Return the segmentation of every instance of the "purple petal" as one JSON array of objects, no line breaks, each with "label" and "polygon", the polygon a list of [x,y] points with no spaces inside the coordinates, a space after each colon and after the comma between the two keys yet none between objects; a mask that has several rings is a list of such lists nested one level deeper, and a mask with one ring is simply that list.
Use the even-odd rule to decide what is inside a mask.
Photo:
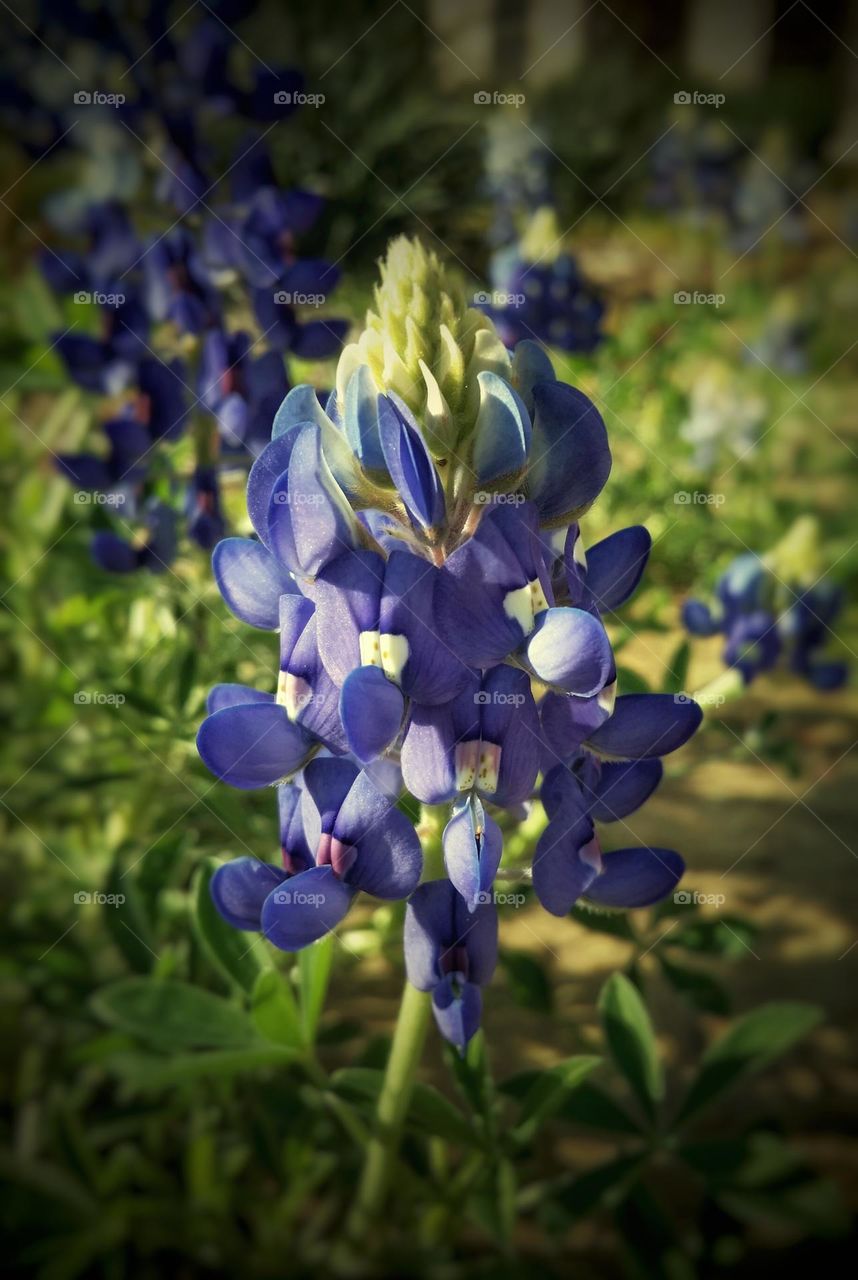
[{"label": "purple petal", "polygon": [[314,585],[317,639],[321,658],[333,681],[341,686],[350,672],[361,665],[359,637],[361,632],[378,630],[379,604],[384,581],[385,561],[378,555],[368,550],[345,553],[323,569]]},{"label": "purple petal", "polygon": [[638,585],[645,569],[653,541],[645,527],[638,525],[619,530],[587,550],[586,582],[598,608],[603,611],[616,609],[631,597]]},{"label": "purple petal", "polygon": [[660,694],[629,694],[617,698],[612,716],[587,739],[588,746],[599,753],[618,758],[637,759],[665,755],[683,745],[695,732],[702,720],[702,710],[696,702],[684,695]]},{"label": "purple petal", "polygon": [[483,899],[482,895],[490,891],[502,856],[503,840],[500,828],[486,813],[480,801],[475,798],[472,802],[462,806],[455,812],[446,827],[442,837],[445,865],[451,881],[472,912]]},{"label": "purple petal", "polygon": [[319,866],[303,871],[269,894],[262,907],[261,920],[262,930],[269,941],[282,950],[297,951],[323,937],[334,929],[345,916],[353,900],[355,891],[337,877],[330,866]]},{"label": "purple petal", "polygon": [[589,887],[598,873],[598,855],[591,856],[589,852],[593,829],[588,816],[576,817],[570,816],[564,811],[558,819],[549,823],[537,844],[532,867],[533,887],[542,905],[553,914],[560,916],[567,914],[576,901]]},{"label": "purple petal", "polygon": [[385,676],[381,668],[374,666],[361,666],[352,671],[343,684],[340,694],[340,715],[349,749],[363,763],[368,763],[384,753],[398,735],[404,711],[405,703],[401,690]]},{"label": "purple petal", "polygon": [[411,518],[425,529],[437,528],[442,524],[445,514],[444,491],[436,468],[416,423],[404,403],[395,394],[378,396],[378,420],[380,441],[388,472]]},{"label": "purple petal", "polygon": [[381,635],[403,635],[408,641],[408,654],[399,682],[408,696],[421,703],[440,704],[450,700],[463,686],[469,675],[469,669],[447,644],[436,619],[435,601],[440,575],[439,570],[423,559],[404,551],[393,551],[384,568],[384,589],[380,603],[378,624]]},{"label": "purple petal", "polygon": [[255,703],[271,703],[275,701],[273,694],[237,683],[222,683],[212,687],[207,697],[206,706],[208,713],[212,714],[227,707]]},{"label": "purple petal", "polygon": [[598,905],[610,908],[627,909],[651,905],[671,893],[684,872],[684,863],[679,854],[666,849],[641,847],[622,849],[603,855],[601,874],[590,884],[585,893],[587,899]]},{"label": "purple petal", "polygon": [[544,771],[558,763],[565,763],[572,759],[582,745],[610,716],[613,703],[605,691],[593,697],[585,698],[548,693],[540,703],[540,715],[544,745]]},{"label": "purple petal", "polygon": [[607,633],[598,618],[580,609],[566,608],[551,608],[540,615],[536,621],[535,629],[526,646],[527,659],[537,677],[544,683],[583,697],[595,696],[606,684],[613,670],[613,656]]},{"label": "purple petal", "polygon": [[452,977],[448,976],[433,992],[433,1013],[442,1037],[463,1053],[467,1044],[479,1028],[482,1009],[482,994],[479,987],[471,983],[466,983],[460,988],[455,986]]},{"label": "purple petal", "polygon": [[246,538],[230,537],[217,544],[212,555],[212,565],[219,590],[230,611],[242,621],[261,629],[276,630],[279,624],[279,605],[281,594],[297,594],[299,588],[287,571],[262,544]]},{"label": "purple petal", "polygon": [[250,703],[226,707],[212,714],[202,724],[197,735],[197,747],[204,764],[217,777],[238,789],[254,789],[275,783],[299,769],[313,741],[304,730],[289,720],[283,708],[272,703]]},{"label": "purple petal", "polygon": [[639,808],[655,790],[661,780],[663,767],[659,759],[654,758],[625,762],[603,762],[590,809],[593,820],[605,822],[624,818]]},{"label": "purple petal", "polygon": [[288,877],[287,871],[250,856],[243,856],[223,865],[216,870],[210,882],[210,893],[215,906],[222,917],[234,928],[251,931],[260,931],[262,907],[268,895]]},{"label": "purple petal", "polygon": [[592,402],[582,392],[563,383],[541,382],[534,387],[534,416],[529,469],[526,482],[527,494],[537,505],[543,523],[560,524],[573,520],[592,503],[604,487],[611,468],[611,456],[604,422]]}]

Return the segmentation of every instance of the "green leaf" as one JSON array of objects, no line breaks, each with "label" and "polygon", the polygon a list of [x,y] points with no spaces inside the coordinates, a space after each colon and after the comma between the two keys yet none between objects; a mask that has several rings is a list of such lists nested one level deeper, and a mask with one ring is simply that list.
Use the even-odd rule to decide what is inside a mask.
[{"label": "green leaf", "polygon": [[291,986],[272,968],[259,973],[252,992],[251,1015],[257,1029],[266,1039],[278,1044],[297,1049],[303,1045],[303,1028],[300,1010]]},{"label": "green leaf", "polygon": [[579,905],[572,908],[570,915],[578,923],[589,930],[610,935],[629,941],[635,941],[635,936],[626,913],[622,912],[599,911]]},{"label": "green leaf", "polygon": [[734,1023],[727,1031],[704,1055],[699,1073],[688,1092],[679,1115],[679,1120],[683,1121],[696,1114],[742,1079],[759,1070],[786,1052],[821,1021],[822,1011],[815,1006],[794,1002],[773,1002],[752,1011]]},{"label": "green leaf", "polygon": [[210,889],[211,880],[219,864],[215,859],[208,858],[200,866],[195,876],[193,888],[194,904],[194,925],[204,951],[217,970],[230,982],[247,992],[253,991],[258,978],[272,964],[261,940],[231,926],[221,916],[213,902]]},{"label": "green leaf", "polygon": [[123,874],[121,863],[115,858],[105,883],[104,892],[108,900],[102,908],[103,917],[108,932],[133,971],[142,974],[149,973],[156,959],[155,942],[148,917],[135,881],[127,872]]},{"label": "green leaf", "polygon": [[678,992],[689,1000],[698,1008],[706,1012],[723,1015],[729,1012],[729,1002],[725,988],[707,973],[675,964],[663,954],[659,954],[658,958],[665,977]]},{"label": "green leaf", "polygon": [[586,1082],[562,1100],[558,1113],[559,1118],[591,1128],[599,1129],[614,1133],[629,1134],[640,1133],[640,1127],[626,1111],[607,1094],[594,1084]]},{"label": "green leaf", "polygon": [[616,669],[618,692],[624,695],[632,693],[647,693],[651,692],[649,683],[643,676],[626,666],[618,665]]},{"label": "green leaf", "polygon": [[95,993],[91,1001],[94,1012],[107,1024],[133,1035],[156,1047],[171,1051],[199,1047],[237,1048],[252,1045],[256,1038],[253,1026],[243,1011],[212,994],[179,981],[149,979],[134,977],[114,983]]},{"label": "green leaf", "polygon": [[666,935],[665,942],[670,948],[677,947],[702,954],[721,955],[733,959],[748,955],[757,933],[754,926],[740,917],[719,915],[717,919],[695,919]]},{"label": "green leaf", "polygon": [[[470,1147],[481,1147],[480,1139],[460,1110],[432,1086],[416,1081],[405,1122],[406,1126],[428,1136],[441,1138],[449,1142]],[[340,1069],[331,1076],[331,1084],[337,1092],[350,1099],[375,1104],[382,1087],[385,1073],[381,1070],[357,1067]]]},{"label": "green leaf", "polygon": [[668,662],[668,672],[663,685],[663,691],[667,693],[680,693],[686,689],[691,649],[688,640],[682,640],[674,651]]},{"label": "green leaf", "polygon": [[299,976],[301,1003],[301,1012],[304,1040],[307,1045],[314,1045],[319,1021],[324,1005],[332,965],[334,941],[332,934],[328,934],[324,938],[299,952]]},{"label": "green leaf", "polygon": [[607,1041],[616,1064],[630,1084],[649,1117],[655,1115],[655,1105],[663,1096],[664,1080],[652,1026],[648,1013],[639,993],[627,977],[617,972],[606,982],[599,996],[599,1008]]},{"label": "green leaf", "polygon": [[599,1204],[617,1199],[628,1180],[635,1177],[644,1160],[642,1154],[618,1158],[584,1173],[562,1181],[551,1198],[574,1218],[581,1217],[595,1209]]},{"label": "green leaf", "polygon": [[271,1044],[261,1044],[257,1047],[200,1051],[191,1053],[180,1053],[168,1058],[142,1053],[117,1054],[110,1066],[128,1086],[141,1093],[153,1092],[205,1078],[231,1079],[235,1076],[271,1067],[280,1067],[295,1062],[295,1053],[285,1048]]},{"label": "green leaf", "polygon": [[518,1123],[514,1131],[516,1138],[523,1142],[530,1142],[544,1122],[557,1111],[563,1102],[602,1061],[601,1057],[589,1055],[577,1055],[569,1058],[547,1070],[540,1072],[522,1101]]},{"label": "green leaf", "polygon": [[506,973],[512,995],[518,1004],[536,1011],[546,1013],[553,1009],[553,990],[543,965],[527,952],[502,948],[499,954],[499,961]]}]

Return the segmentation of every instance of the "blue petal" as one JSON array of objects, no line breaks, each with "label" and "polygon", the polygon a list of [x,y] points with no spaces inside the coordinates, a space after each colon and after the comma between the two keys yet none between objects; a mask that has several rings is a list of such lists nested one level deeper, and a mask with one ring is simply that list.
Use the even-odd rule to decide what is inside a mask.
[{"label": "blue petal", "polygon": [[437,528],[443,523],[445,512],[444,494],[439,475],[417,425],[404,403],[392,394],[378,396],[378,419],[380,440],[388,472],[411,518],[425,529]]},{"label": "blue petal", "polygon": [[396,738],[402,721],[405,704],[401,690],[387,678],[378,666],[361,666],[352,671],[346,679],[341,689],[339,706],[341,718],[349,748],[362,763],[368,763],[384,753]]},{"label": "blue petal", "polygon": [[407,897],[417,886],[422,870],[423,861],[420,841],[409,818],[396,807],[395,801],[381,791],[366,772],[361,772],[355,779],[336,816],[332,833],[336,838],[356,850],[356,860],[345,876],[349,884],[379,898],[395,900]]},{"label": "blue petal", "polygon": [[589,507],[604,487],[611,469],[611,456],[604,422],[592,402],[581,392],[563,383],[541,382],[534,387],[534,418],[530,453],[531,461],[526,483],[528,496],[537,504],[543,523],[568,523]]},{"label": "blue petal", "polygon": [[293,449],[301,433],[296,429],[276,436],[255,460],[248,476],[247,489],[247,504],[248,514],[257,533],[265,544],[269,545],[269,525],[272,495],[282,476],[287,473]]},{"label": "blue petal", "polygon": [[285,884],[273,890],[263,904],[261,916],[262,930],[268,940],[280,949],[291,952],[299,950],[331,932],[345,916],[353,900],[355,891],[341,881],[329,866],[311,867],[293,877]]},{"label": "blue petal", "polygon": [[475,798],[456,810],[445,829],[442,838],[445,866],[451,881],[472,912],[491,889],[502,856],[503,840],[500,828],[486,813],[480,801]]},{"label": "blue petal", "polygon": [[141,559],[136,549],[128,542],[117,535],[107,531],[99,531],[94,535],[91,545],[91,553],[96,564],[105,571],[122,573],[131,572],[140,567]]},{"label": "blue petal", "polygon": [[486,484],[504,477],[513,477],[524,467],[531,439],[531,424],[527,409],[518,395],[506,381],[493,372],[484,370],[477,375],[480,393],[479,409],[474,428],[474,445],[473,462],[478,483]]},{"label": "blue petal", "polygon": [[368,366],[362,365],[351,376],[346,387],[343,423],[344,433],[354,453],[365,468],[386,471],[386,464],[379,431],[378,393],[372,373]]},{"label": "blue petal", "polygon": [[222,917],[236,929],[257,931],[261,929],[261,915],[263,904],[272,890],[288,879],[288,872],[250,856],[244,856],[222,865],[215,872],[210,883],[210,893],[215,906]]},{"label": "blue petal", "polygon": [[479,987],[471,983],[466,983],[459,989],[454,987],[453,979],[449,975],[433,992],[433,1011],[438,1029],[444,1038],[461,1052],[465,1050],[467,1044],[479,1028],[482,1009],[482,995]]},{"label": "blue petal", "polygon": [[[358,524],[345,496],[333,476],[323,455],[321,433],[315,426],[300,429],[292,450],[287,473],[276,480],[271,493],[268,520],[270,546],[294,572],[313,578],[330,562],[357,544]],[[272,448],[289,437],[281,437],[268,447]]]},{"label": "blue petal", "polygon": [[699,705],[685,695],[659,694],[630,694],[618,697],[612,716],[587,739],[588,746],[602,754],[619,758],[636,759],[665,755],[683,745],[695,732],[702,720],[702,711]]},{"label": "blue petal", "polygon": [[601,873],[587,888],[585,897],[597,905],[617,909],[643,907],[659,901],[671,893],[684,872],[684,863],[679,854],[666,849],[640,847],[619,850],[603,855]]},{"label": "blue petal", "polygon": [[213,686],[207,697],[206,708],[210,715],[229,706],[244,705],[250,703],[274,703],[274,695],[237,683],[222,683]]},{"label": "blue petal", "polygon": [[658,757],[626,762],[603,762],[599,781],[595,788],[590,813],[595,820],[605,822],[624,818],[636,810],[645,802],[658,786],[663,774],[663,767]]},{"label": "blue petal", "polygon": [[279,623],[279,603],[281,595],[298,593],[298,587],[287,571],[262,544],[249,539],[232,537],[220,542],[213,551],[212,564],[219,590],[230,611],[241,620],[260,629],[277,630]]},{"label": "blue petal", "polygon": [[349,673],[361,664],[359,637],[362,632],[377,630],[381,595],[384,583],[385,561],[375,552],[362,550],[343,554],[325,567],[314,583],[317,635],[320,655],[327,671],[336,684],[342,685]]},{"label": "blue petal", "polygon": [[613,668],[613,656],[607,633],[598,618],[582,610],[570,608],[551,608],[537,617],[534,631],[526,645],[527,660],[538,678],[544,683],[583,697],[595,696],[608,682]]},{"label": "blue petal", "polygon": [[706,637],[714,635],[720,630],[720,621],[714,617],[709,606],[702,601],[695,599],[689,599],[682,606],[682,620],[685,627],[691,634]]},{"label": "blue petal", "polygon": [[572,759],[582,745],[610,716],[612,710],[602,695],[585,698],[548,693],[540,704],[540,716],[545,749],[543,769],[550,769],[555,763],[565,763]]},{"label": "blue petal", "polygon": [[587,891],[598,873],[597,865],[580,855],[592,838],[593,828],[588,816],[573,817],[564,811],[557,819],[549,823],[538,842],[533,860],[532,873],[534,890],[542,905],[553,914],[560,916],[566,915],[579,897]]},{"label": "blue petal", "polygon": [[586,582],[598,608],[602,610],[614,610],[628,600],[637,588],[646,566],[652,543],[651,536],[644,526],[638,525],[619,530],[587,550],[587,563]]},{"label": "blue petal", "polygon": [[197,733],[197,748],[206,767],[218,778],[239,789],[253,789],[275,783],[297,770],[303,762],[313,739],[297,725],[290,722],[284,708],[270,703],[249,703],[226,707],[207,717]]},{"label": "blue petal", "polygon": [[521,341],[516,345],[513,356],[512,371],[515,385],[530,415],[534,413],[534,387],[541,382],[555,382],[556,378],[550,357],[539,343],[528,339]]},{"label": "blue petal", "polygon": [[469,669],[448,644],[438,624],[435,605],[441,574],[431,563],[406,551],[397,550],[390,553],[384,569],[384,587],[379,606],[378,624],[382,637],[403,635],[408,641],[408,653],[399,682],[407,695],[419,702],[433,704],[449,701],[463,686],[469,675]]}]

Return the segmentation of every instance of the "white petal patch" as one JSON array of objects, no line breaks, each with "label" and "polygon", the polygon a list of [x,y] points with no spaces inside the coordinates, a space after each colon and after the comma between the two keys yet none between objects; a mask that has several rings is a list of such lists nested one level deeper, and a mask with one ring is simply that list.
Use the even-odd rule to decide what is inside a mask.
[{"label": "white petal patch", "polygon": [[295,722],[301,713],[312,700],[313,695],[311,685],[301,677],[286,671],[279,671],[276,699],[277,704],[284,707],[290,720]]},{"label": "white petal patch", "polygon": [[403,671],[409,657],[410,647],[406,635],[382,633],[377,631],[362,631],[359,636],[359,648],[361,665],[378,666],[392,683],[400,685]]},{"label": "white petal patch", "polygon": [[520,588],[512,590],[505,595],[503,605],[505,614],[519,625],[524,635],[528,636],[533,628],[534,619],[531,586],[528,584]]},{"label": "white petal patch", "polygon": [[468,791],[473,787],[476,780],[480,759],[481,743],[479,739],[458,743],[455,748],[455,762],[456,786],[461,791]]}]

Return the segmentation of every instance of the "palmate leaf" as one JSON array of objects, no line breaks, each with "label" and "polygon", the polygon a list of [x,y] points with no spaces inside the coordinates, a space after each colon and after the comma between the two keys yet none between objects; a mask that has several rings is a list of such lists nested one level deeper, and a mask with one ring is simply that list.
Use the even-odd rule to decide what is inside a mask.
[{"label": "palmate leaf", "polygon": [[246,992],[252,992],[261,973],[270,968],[271,962],[263,942],[256,936],[234,928],[225,921],[215,907],[210,890],[211,879],[219,865],[215,859],[209,858],[202,863],[196,874],[193,888],[194,908],[194,925],[204,951],[217,970],[230,982]]},{"label": "palmate leaf", "polygon": [[291,986],[272,967],[258,973],[253,989],[251,1003],[251,1016],[258,1031],[273,1043],[297,1049],[304,1045],[304,1029],[300,1010]]},{"label": "palmate leaf", "polygon": [[[406,1127],[430,1137],[438,1137],[457,1145],[475,1148],[482,1147],[482,1140],[459,1109],[434,1087],[416,1081],[405,1120]],[[384,1071],[375,1069],[355,1067],[339,1069],[331,1077],[331,1083],[335,1090],[347,1099],[375,1104],[384,1082]]]},{"label": "palmate leaf", "polygon": [[606,1038],[614,1061],[631,1086],[647,1115],[653,1117],[664,1092],[664,1078],[649,1014],[638,991],[625,975],[616,973],[606,982],[599,996],[599,1009]]},{"label": "palmate leaf", "polygon": [[116,1055],[110,1063],[110,1069],[118,1075],[126,1086],[140,1094],[147,1094],[186,1084],[193,1084],[204,1079],[228,1079],[270,1068],[279,1068],[295,1062],[296,1053],[285,1047],[260,1041],[247,1048],[201,1050],[193,1052],[180,1052],[168,1056],[142,1053],[124,1053]]},{"label": "palmate leaf", "polygon": [[741,1079],[761,1069],[788,1050],[821,1021],[822,1011],[815,1006],[794,1002],[773,1002],[752,1011],[734,1023],[727,1031],[704,1055],[699,1073],[690,1088],[679,1113],[678,1121],[682,1122],[696,1115]]},{"label": "palmate leaf", "polygon": [[617,1134],[639,1134],[641,1130],[640,1126],[613,1098],[591,1082],[586,1081],[562,1099],[557,1115],[560,1119]]},{"label": "palmate leaf", "polygon": [[179,981],[133,977],[108,985],[93,995],[91,1003],[94,1012],[102,1021],[155,1047],[170,1051],[198,1048],[246,1048],[259,1041],[249,1018],[241,1009],[210,993]]},{"label": "palmate leaf", "polygon": [[569,1058],[549,1069],[538,1073],[522,1099],[518,1122],[513,1132],[516,1139],[522,1142],[530,1142],[541,1127],[560,1107],[568,1097],[603,1060],[596,1055],[577,1055]]},{"label": "palmate leaf", "polygon": [[323,1009],[329,981],[333,957],[334,938],[331,933],[322,939],[300,951],[298,960],[301,1012],[304,1043],[312,1046],[316,1039],[320,1017]]}]

